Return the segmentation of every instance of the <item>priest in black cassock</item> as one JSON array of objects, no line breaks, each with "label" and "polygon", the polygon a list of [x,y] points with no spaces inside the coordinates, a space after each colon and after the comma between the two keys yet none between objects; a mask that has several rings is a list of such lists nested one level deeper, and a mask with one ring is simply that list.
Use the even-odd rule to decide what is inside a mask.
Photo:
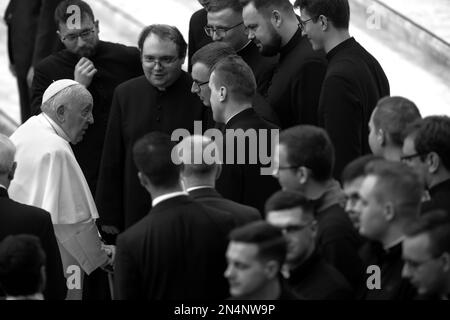
[{"label": "priest in black cassock", "polygon": [[[376,59],[357,42],[349,33],[350,10],[348,0],[321,0],[309,1],[299,0],[295,3],[301,8],[301,18],[300,25],[304,34],[306,34],[312,45],[314,50],[325,50],[328,62],[328,66],[321,91],[318,110],[319,124],[327,130],[335,148],[336,159],[334,171],[334,176],[339,178],[344,167],[353,160],[362,155],[370,153],[370,148],[368,142],[368,125],[371,114],[379,99],[390,94],[389,82],[381,66]],[[328,8],[323,10],[317,8]]]},{"label": "priest in black cassock", "polygon": [[175,146],[169,135],[158,132],[152,132],[139,139],[133,147],[133,157],[139,172],[139,179],[143,187],[153,197],[151,210],[144,218],[118,236],[115,264],[115,289],[116,299],[123,300],[188,300],[225,299],[228,289],[223,273],[225,269],[225,250],[227,242],[222,230],[231,229],[223,212],[204,207],[189,197],[182,187],[180,180],[180,164],[172,158],[172,151]]},{"label": "priest in black cassock", "polygon": [[140,184],[137,175],[137,170],[132,159],[132,147],[137,140],[147,133],[154,131],[159,131],[171,135],[175,129],[185,129],[192,133],[194,129],[194,121],[201,121],[209,114],[196,96],[190,92],[192,81],[189,75],[180,69],[185,59],[187,45],[178,29],[165,25],[152,25],[145,28],[140,36],[138,44],[141,51],[142,66],[146,75],[129,80],[117,87],[114,94],[102,158],[99,180],[97,187],[96,202],[99,211],[102,228],[106,233],[115,234],[131,226],[145,216],[150,209],[151,199]]}]

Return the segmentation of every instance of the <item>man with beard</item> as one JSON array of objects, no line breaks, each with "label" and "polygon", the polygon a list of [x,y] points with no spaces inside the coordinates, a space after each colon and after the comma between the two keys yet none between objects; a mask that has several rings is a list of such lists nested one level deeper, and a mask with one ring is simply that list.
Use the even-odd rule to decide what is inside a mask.
[{"label": "man with beard", "polygon": [[[148,193],[142,187],[138,179],[137,170],[132,158],[132,148],[135,142],[147,133],[157,131],[171,135],[175,129],[185,129],[192,133],[194,132],[194,121],[206,120],[206,110],[197,97],[190,92],[192,81],[191,77],[180,68],[185,61],[187,45],[181,33],[177,28],[166,25],[150,25],[143,30],[138,41],[138,45],[141,51],[142,65],[145,75],[130,80],[118,86],[114,94],[102,158],[99,180],[96,196],[96,202],[100,213],[103,232],[114,234],[129,227],[141,219],[149,212],[151,205]],[[203,128],[208,127],[203,124]]]},{"label": "man with beard", "polygon": [[[55,11],[55,21],[58,27],[58,34],[65,49],[46,58],[36,65],[34,79],[32,85],[32,112],[39,113],[43,92],[52,82],[61,79],[73,79],[87,88],[94,100],[93,116],[96,122],[89,128],[83,141],[76,145],[71,145],[72,149],[93,194],[95,191],[104,139],[113,92],[117,85],[129,79],[142,74],[138,50],[135,48],[99,40],[99,24],[88,4],[79,0],[65,0],[59,4]],[[80,9],[72,11],[74,7]]]},{"label": "man with beard", "polygon": [[273,56],[280,53],[279,61],[266,93],[266,97],[271,105],[278,115],[283,129],[299,124],[317,124],[317,109],[322,82],[326,69],[325,57],[322,53],[313,51],[311,46],[307,39],[303,37],[292,4],[287,0],[240,0],[243,6],[243,18],[248,34],[248,38],[254,42],[263,56]]},{"label": "man with beard", "polygon": [[262,57],[256,46],[246,35],[245,28],[242,18],[242,8],[238,0],[210,0],[209,3],[207,17],[207,25],[204,31],[211,37],[213,41],[222,41],[228,43],[235,49],[237,53],[250,67],[255,77],[257,85],[257,92],[264,94],[267,90],[276,62],[276,57]]}]

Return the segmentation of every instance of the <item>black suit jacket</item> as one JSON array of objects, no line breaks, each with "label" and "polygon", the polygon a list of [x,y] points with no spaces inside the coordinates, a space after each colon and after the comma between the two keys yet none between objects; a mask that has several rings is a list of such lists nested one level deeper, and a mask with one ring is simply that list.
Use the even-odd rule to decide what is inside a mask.
[{"label": "black suit jacket", "polygon": [[152,208],[146,217],[118,236],[115,269],[115,289],[118,299],[125,300],[145,299],[150,300],[174,300],[223,299],[226,295],[221,284],[224,280],[223,273],[225,269],[224,261],[225,249],[222,234],[212,217],[214,213],[209,212],[201,205],[193,201],[190,197],[182,195],[162,201]]},{"label": "black suit jacket", "polygon": [[190,74],[192,68],[191,59],[193,54],[198,50],[207,44],[211,43],[212,39],[205,33],[204,28],[207,24],[207,11],[203,8],[197,11],[191,16],[189,24],[188,41],[188,70]]},{"label": "black suit jacket", "polygon": [[61,48],[59,39],[56,33],[56,28],[54,20],[54,12],[57,6],[62,0],[11,0],[5,12],[4,18],[8,28],[8,49],[10,61],[15,66],[17,75],[21,77],[26,77],[30,66],[35,65],[44,58]]},{"label": "black suit jacket", "polygon": [[[109,42],[100,41],[97,46],[95,54],[89,58],[98,70],[88,88],[93,97],[93,110],[94,124],[90,125],[82,141],[72,147],[75,156],[89,185],[91,192],[95,194],[101,157],[105,135],[113,94],[116,87],[123,82],[143,74],[140,59],[140,55],[137,48]],[[54,81],[62,79],[74,79],[74,69],[80,58],[67,50],[63,50],[48,57],[39,63],[35,69],[35,75],[32,86],[32,107],[36,114],[40,113],[40,107],[43,94],[49,85]]]},{"label": "black suit jacket", "polygon": [[210,207],[221,210],[225,212],[232,217],[234,223],[234,227],[242,226],[242,225],[261,219],[261,215],[259,211],[252,207],[240,204],[231,200],[227,199],[223,197],[213,188],[208,187],[206,188],[197,189],[189,191],[189,195],[195,200],[205,206]]},{"label": "black suit jacket", "polygon": [[46,275],[47,279],[46,288],[44,292],[45,299],[50,300],[65,300],[67,290],[65,277],[59,250],[52,223],[49,213],[39,208],[18,203],[9,198],[6,190],[0,187],[0,241],[9,235],[26,234],[36,235],[40,240],[43,249],[46,254]]},{"label": "black suit jacket", "polygon": [[[106,134],[96,196],[96,202],[102,224],[115,226],[122,230],[130,226],[145,216],[150,209],[151,200],[149,195],[141,185],[137,176],[137,171],[132,154],[132,149],[135,142],[149,132],[158,131],[171,135],[175,129],[186,129],[190,134],[194,133],[194,121],[201,121],[210,115],[197,96],[190,92],[192,81],[189,75],[183,72],[178,80],[165,91],[160,91],[151,85],[149,81],[143,76],[129,80],[117,87],[114,95],[108,127]],[[206,130],[206,124],[202,128]]]},{"label": "black suit jacket", "polygon": [[390,94],[389,82],[382,68],[376,59],[359,44],[354,38],[350,38],[337,46],[327,53],[328,65],[319,101],[319,125],[326,129],[334,146],[336,158],[334,169],[334,177],[339,178],[344,167],[353,160],[362,155],[370,153],[370,148],[368,142],[368,124],[372,112],[380,98]]},{"label": "black suit jacket", "polygon": [[[216,188],[218,192],[226,198],[255,208],[264,213],[264,205],[267,198],[280,188],[277,180],[270,175],[261,175],[261,168],[270,166],[261,164],[260,153],[271,154],[270,146],[271,134],[271,130],[277,130],[278,128],[261,119],[251,107],[234,116],[222,129],[229,132],[225,134],[223,150],[223,161],[222,172],[217,182]],[[233,137],[233,132],[235,133],[240,129],[248,133],[256,129],[256,140],[246,139],[243,150],[238,150],[239,140]],[[234,144],[234,154],[233,163],[226,163],[227,153],[231,152]],[[256,163],[250,163],[249,157],[252,152],[256,157]],[[266,152],[262,152],[259,147],[263,143],[267,145]],[[260,129],[265,130],[266,136],[258,134]],[[245,157],[245,163],[241,164],[237,162]]]}]

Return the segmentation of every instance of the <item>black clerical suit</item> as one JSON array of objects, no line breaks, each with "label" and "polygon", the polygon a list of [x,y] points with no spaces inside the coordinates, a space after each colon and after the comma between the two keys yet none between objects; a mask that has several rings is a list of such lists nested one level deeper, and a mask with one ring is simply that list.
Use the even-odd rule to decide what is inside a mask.
[{"label": "black clerical suit", "polygon": [[244,205],[238,203],[223,197],[212,187],[204,187],[200,188],[196,188],[192,190],[188,190],[190,196],[196,201],[207,207],[210,207],[218,209],[228,213],[232,218],[234,222],[234,227],[238,227],[257,220],[261,219],[261,215],[257,209]]},{"label": "black clerical suit", "polygon": [[[110,117],[107,129],[96,196],[96,202],[102,225],[112,225],[122,230],[130,226],[145,216],[149,210],[151,201],[150,197],[138,180],[137,171],[133,160],[132,149],[135,142],[149,132],[158,131],[171,135],[175,129],[186,129],[192,134],[194,130],[194,121],[201,121],[210,115],[197,96],[190,92],[192,81],[188,73],[182,72],[179,78],[169,87],[165,91],[161,91],[156,88],[143,76],[128,81],[118,86],[114,94]],[[207,126],[203,125],[203,131]]]},{"label": "black clerical suit", "polygon": [[30,89],[27,82],[27,75],[30,68],[49,55],[61,49],[62,45],[56,32],[56,26],[54,20],[54,13],[57,6],[62,0],[11,0],[8,5],[4,17],[8,30],[8,51],[10,62],[14,67],[18,84],[21,112],[22,123],[26,121],[32,114],[30,99]]},{"label": "black clerical suit", "polygon": [[[82,141],[75,145],[71,145],[77,160],[89,185],[91,191],[94,195],[97,181],[106,128],[114,90],[116,86],[125,81],[143,74],[138,48],[107,42],[99,41],[93,56],[89,57],[98,71],[94,76],[92,82],[87,88],[93,97],[93,112],[94,124],[90,125]],[[75,66],[81,58],[67,50],[63,50],[50,56],[37,65],[35,69],[35,74],[32,86],[32,109],[39,114],[43,94],[49,85],[54,81],[62,79],[73,79]]]},{"label": "black clerical suit", "polygon": [[225,249],[219,230],[204,207],[185,195],[179,195],[162,201],[154,206],[147,216],[124,232],[118,237],[115,267],[115,290],[118,299],[129,300],[205,300],[223,299],[226,295],[218,284],[224,281],[223,273],[226,267],[222,264],[225,256]]},{"label": "black clerical suit", "polygon": [[[256,135],[258,143],[250,144],[247,138],[245,142],[245,155],[237,151],[238,141],[234,137],[234,143],[232,146],[233,133],[240,129],[248,132],[262,129],[266,131],[266,138],[267,151],[262,153],[270,152],[270,144],[271,130],[277,130],[278,128],[261,119],[256,113],[253,108],[248,108],[233,116],[226,124],[222,130],[225,134],[223,152],[223,160],[222,173],[217,181],[216,188],[218,192],[226,198],[255,208],[264,213],[264,205],[266,200],[275,192],[280,188],[277,180],[270,175],[262,175],[260,170],[263,166],[260,161],[260,149],[259,147],[264,136],[259,134]],[[232,164],[226,163],[227,153],[233,151],[232,147],[234,145],[234,156]],[[249,154],[251,150],[257,155],[256,164],[250,164],[249,159]],[[238,164],[238,158],[245,156],[245,164]]]},{"label": "black clerical suit", "polygon": [[340,177],[343,168],[350,162],[360,156],[370,152],[368,141],[368,124],[372,112],[380,98],[388,96],[390,91],[388,79],[378,61],[357,42],[353,37],[338,45],[327,53],[328,66],[321,93],[319,107],[319,124],[326,129],[334,145],[336,157],[334,172],[334,177]]},{"label": "black clerical suit", "polygon": [[430,188],[429,191],[430,197],[431,199],[423,203],[421,209],[422,214],[434,210],[445,210],[450,216],[450,178]]},{"label": "black clerical suit", "polygon": [[280,53],[279,62],[275,69],[267,91],[265,95],[272,107],[278,115],[281,122],[281,128],[284,129],[300,124],[308,124],[317,125],[318,121],[317,116],[317,111],[322,83],[326,70],[326,61],[324,53],[320,51],[315,52],[306,37],[302,37],[300,28],[287,44],[281,48]]},{"label": "black clerical suit", "polygon": [[0,242],[9,235],[26,234],[36,235],[40,240],[44,251],[46,255],[46,287],[44,291],[44,296],[46,300],[65,300],[67,291],[66,282],[60,254],[51,218],[49,213],[39,208],[18,203],[9,198],[6,189],[0,187]]},{"label": "black clerical suit", "polygon": [[327,263],[317,251],[314,251],[302,264],[289,271],[288,283],[295,293],[308,300],[337,300],[354,299],[354,291],[343,275],[331,265]]},{"label": "black clerical suit", "polygon": [[[370,290],[366,285],[366,281],[361,282],[363,284],[358,298],[366,300],[411,300],[417,296],[417,292],[411,284],[408,279],[402,278],[402,270],[404,264],[402,258],[402,243],[400,242],[385,250],[379,242],[368,241],[360,250],[360,254],[366,266],[378,266],[380,269],[380,289],[374,289]],[[366,274],[367,279],[372,274]]]},{"label": "black clerical suit", "polygon": [[191,59],[194,53],[201,48],[207,44],[211,43],[212,39],[205,33],[204,28],[207,24],[207,11],[203,8],[194,13],[191,17],[189,22],[188,43],[188,70],[190,74],[192,67],[192,63]]}]

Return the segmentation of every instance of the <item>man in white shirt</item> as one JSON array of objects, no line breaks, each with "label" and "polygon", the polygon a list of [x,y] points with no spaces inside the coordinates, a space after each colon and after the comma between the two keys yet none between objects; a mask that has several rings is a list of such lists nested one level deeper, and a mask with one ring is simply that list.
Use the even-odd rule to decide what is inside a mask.
[{"label": "man in white shirt", "polygon": [[94,121],[92,114],[93,102],[91,94],[80,84],[72,80],[64,79],[52,83],[44,93],[41,106],[42,114],[32,117],[16,130],[10,138],[17,147],[16,160],[18,164],[15,177],[9,189],[11,198],[22,203],[39,207],[50,212],[61,254],[64,269],[69,291],[68,299],[81,299],[82,276],[83,272],[89,274],[99,267],[109,263],[108,257],[102,249],[99,235],[95,222],[98,216],[96,207],[85,178],[75,158],[69,143],[75,144],[81,141],[88,127]]}]

